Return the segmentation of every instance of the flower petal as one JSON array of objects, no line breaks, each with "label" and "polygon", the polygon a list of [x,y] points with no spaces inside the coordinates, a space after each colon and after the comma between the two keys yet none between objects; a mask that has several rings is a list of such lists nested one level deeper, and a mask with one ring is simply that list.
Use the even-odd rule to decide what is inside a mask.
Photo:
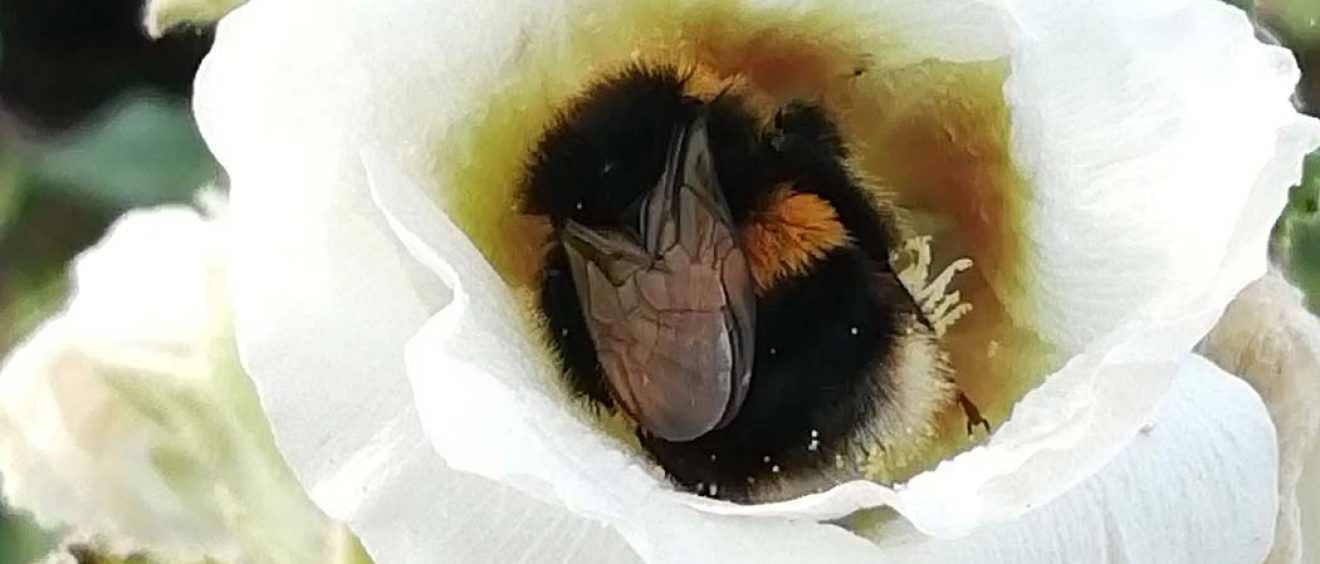
[{"label": "flower petal", "polygon": [[[1297,113],[1290,101],[1300,74],[1290,51],[1259,43],[1245,14],[1227,4],[1187,0],[1132,3],[1114,2],[1010,0],[1009,5],[1020,35],[1005,93],[1012,108],[1012,152],[1027,181],[1023,189],[1025,233],[1024,264],[1012,279],[1000,281],[1000,295],[1020,322],[1069,351],[1078,350],[1131,319],[1172,311],[1220,311],[1237,291],[1265,272],[1264,255],[1256,245],[1266,234],[1286,200],[1286,187],[1298,181],[1302,156],[1320,144],[1320,123]],[[1204,301],[1186,301],[1217,285],[1229,290]],[[1231,250],[1250,244],[1251,256],[1235,258]]]},{"label": "flower petal", "polygon": [[0,370],[0,467],[8,500],[32,511],[42,523],[120,554],[146,550],[163,557],[190,560],[209,558],[296,562],[319,558],[325,549],[329,524],[295,485],[272,447],[249,383],[233,362],[223,298],[215,292],[224,257],[222,222],[203,218],[188,208],[173,207],[128,213],[116,223],[103,241],[79,257],[75,265],[75,290],[65,310],[42,326]]},{"label": "flower petal", "polygon": [[[1180,373],[1158,418],[1146,424],[1137,441],[1101,473],[1060,498],[1014,522],[986,526],[967,538],[939,541],[917,531],[959,534],[946,526],[967,521],[957,514],[998,499],[958,499],[958,495],[978,495],[960,486],[958,474],[933,472],[929,485],[912,485],[896,492],[864,481],[845,484],[828,493],[779,504],[740,506],[677,493],[642,459],[627,456],[623,449],[563,408],[564,400],[522,333],[515,305],[496,274],[456,226],[426,200],[416,185],[379,155],[365,156],[373,192],[405,247],[453,288],[455,297],[408,345],[408,366],[427,434],[454,467],[498,478],[526,491],[606,521],[618,529],[648,562],[801,561],[804,550],[821,559],[842,561],[891,555],[857,543],[834,526],[811,521],[844,516],[859,507],[890,503],[916,525],[889,527],[881,538],[903,536],[906,540],[882,547],[904,557],[900,561],[1007,561],[1074,560],[1059,555],[1092,555],[1096,547],[1132,556],[1133,561],[1163,561],[1155,557],[1202,549],[1205,556],[1238,555],[1224,561],[1252,561],[1268,550],[1277,499],[1274,495],[1276,459],[1273,429],[1258,395],[1198,356],[1172,365]],[[999,497],[1030,499],[1034,485],[1003,482],[990,491]],[[1129,371],[1136,376],[1151,376],[1138,364]],[[950,496],[932,496],[940,487],[954,490]],[[1213,484],[1204,475],[1205,468],[1216,468]],[[1192,544],[1169,544],[1168,539],[1185,538]]]},{"label": "flower petal", "polygon": [[[951,541],[914,537],[886,545],[898,562],[1259,562],[1270,548],[1276,504],[1274,470],[1277,464],[1273,429],[1263,404],[1249,387],[1202,358],[1193,356],[1185,360],[1164,402],[1136,439],[1100,472],[1062,496],[1012,522],[988,526],[967,537]],[[883,533],[900,539],[904,524],[896,523]]]},{"label": "flower petal", "polygon": [[[256,2],[236,10],[219,25],[216,46],[199,72],[195,106],[204,137],[230,176],[234,223],[239,226],[231,275],[241,358],[255,383],[282,453],[313,500],[331,516],[349,524],[373,557],[381,561],[498,560],[563,556],[568,561],[587,551],[626,557],[630,550],[617,536],[595,523],[539,503],[496,483],[448,469],[421,432],[403,367],[403,346],[427,317],[449,298],[447,290],[408,259],[370,202],[353,145],[365,103],[372,99],[373,81],[360,75],[359,45],[343,42],[353,16],[318,3]],[[572,540],[531,546],[514,540],[553,534]],[[376,2],[358,2],[355,7],[369,13],[382,7]],[[454,507],[479,507],[454,519]]]},{"label": "flower petal", "polygon": [[1140,4],[1077,2],[1015,2],[1009,4],[1018,33],[1006,95],[1013,107],[1013,156],[1027,176],[1023,268],[1017,279],[997,280],[996,291],[1019,321],[1072,356],[1066,364],[1020,401],[989,442],[911,480],[903,494],[923,500],[903,510],[925,533],[961,535],[982,524],[1012,518],[1068,490],[1112,459],[1156,407],[1182,357],[1211,328],[1229,299],[1264,271],[1266,240],[1290,187],[1298,177],[1303,154],[1320,143],[1320,123],[1296,113],[1288,101],[1298,72],[1287,52],[1257,43],[1250,23],[1235,9],[1209,2],[1172,0]]},{"label": "flower petal", "polygon": [[1320,446],[1313,445],[1309,456],[1304,465],[1304,470],[1297,487],[1300,518],[1299,526],[1302,536],[1302,556],[1314,560],[1320,553]]},{"label": "flower petal", "polygon": [[105,240],[82,255],[74,266],[75,290],[64,312],[46,324],[14,351],[0,373],[0,466],[6,499],[33,512],[39,521],[51,527],[73,526],[83,532],[106,534],[129,549],[145,547],[182,555],[234,554],[220,524],[171,493],[167,482],[152,465],[147,449],[155,443],[150,420],[126,406],[107,380],[116,373],[153,366],[166,377],[194,378],[188,371],[201,355],[208,323],[206,296],[208,260],[205,222],[194,212],[181,208],[169,208],[153,213],[132,213],[112,227]]},{"label": "flower petal", "polygon": [[1224,369],[1239,375],[1262,395],[1278,431],[1280,455],[1279,496],[1281,501],[1276,537],[1269,563],[1308,562],[1320,555],[1304,543],[1320,535],[1320,530],[1304,528],[1306,520],[1316,515],[1304,515],[1307,500],[1320,484],[1305,482],[1307,471],[1313,474],[1318,470],[1308,467],[1308,453],[1317,450],[1320,440],[1320,320],[1306,309],[1302,293],[1277,272],[1272,272],[1251,285],[1231,303],[1224,316],[1200,346],[1200,350]]}]

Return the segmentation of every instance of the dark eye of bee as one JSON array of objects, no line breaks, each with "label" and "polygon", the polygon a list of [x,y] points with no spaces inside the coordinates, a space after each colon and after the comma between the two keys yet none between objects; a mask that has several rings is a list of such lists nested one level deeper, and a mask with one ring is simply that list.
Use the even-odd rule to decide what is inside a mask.
[{"label": "dark eye of bee", "polygon": [[[602,409],[621,410],[637,421],[640,442],[678,484],[706,494],[734,500],[752,499],[757,489],[800,474],[827,475],[852,462],[851,443],[874,428],[894,402],[904,336],[923,329],[920,311],[887,262],[895,239],[891,218],[871,201],[846,164],[847,150],[825,110],[809,103],[793,103],[762,116],[735,91],[695,93],[685,74],[668,67],[634,67],[603,80],[567,108],[556,125],[544,134],[528,168],[523,194],[528,211],[548,216],[553,227],[542,275],[539,302],[570,387]],[[732,246],[720,247],[720,234],[728,231]],[[714,173],[701,181],[703,158]],[[699,268],[675,267],[690,256]]]}]

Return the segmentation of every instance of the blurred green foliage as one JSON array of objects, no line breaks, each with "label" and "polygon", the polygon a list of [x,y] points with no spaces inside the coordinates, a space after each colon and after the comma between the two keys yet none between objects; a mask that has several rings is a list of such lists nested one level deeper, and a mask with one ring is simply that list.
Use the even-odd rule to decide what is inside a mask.
[{"label": "blurred green foliage", "polygon": [[3,513],[4,506],[0,503],[0,564],[24,564],[40,558],[50,551],[56,544],[52,534],[40,530],[27,515],[19,513]]},{"label": "blurred green foliage", "polygon": [[106,110],[95,113],[87,124],[35,142],[9,138],[0,161],[0,354],[13,345],[60,302],[67,289],[67,264],[73,255],[95,242],[112,219],[129,208],[175,202],[188,202],[199,187],[215,178],[217,169],[192,121],[186,102],[144,92],[133,92],[114,100]]},{"label": "blurred green foliage", "polygon": [[1275,232],[1274,253],[1290,277],[1307,295],[1308,303],[1313,311],[1320,312],[1320,152],[1311,155],[1307,160],[1302,184],[1292,189],[1289,203]]},{"label": "blurred green foliage", "polygon": [[1313,0],[1291,0],[1279,2],[1270,2],[1276,8],[1272,15],[1272,19],[1284,34],[1288,36],[1291,44],[1314,47],[1320,44],[1320,3]]},{"label": "blurred green foliage", "polygon": [[93,548],[86,546],[79,545],[68,548],[70,555],[74,557],[79,564],[158,564],[157,561],[144,554],[135,554],[120,558],[97,553]]},{"label": "blurred green foliage", "polygon": [[1236,7],[1253,16],[1255,16],[1256,0],[1221,0],[1225,3]]},{"label": "blurred green foliage", "polygon": [[20,184],[21,180],[18,167],[18,159],[14,153],[0,152],[0,234],[7,233],[9,225],[18,214],[22,188]]},{"label": "blurred green foliage", "polygon": [[64,192],[63,197],[115,209],[123,209],[169,202],[188,202],[197,188],[215,177],[216,168],[194,123],[186,102],[148,91],[128,93],[113,101],[110,106],[93,117],[85,127],[66,134],[53,145],[45,148],[32,159],[30,172],[39,186]]}]

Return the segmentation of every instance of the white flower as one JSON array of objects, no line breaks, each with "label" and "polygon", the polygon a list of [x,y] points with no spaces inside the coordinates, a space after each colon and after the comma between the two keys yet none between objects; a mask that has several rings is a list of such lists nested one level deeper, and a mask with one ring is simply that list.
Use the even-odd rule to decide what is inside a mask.
[{"label": "white flower", "polygon": [[1221,321],[1201,345],[1207,357],[1246,380],[1261,394],[1270,410],[1279,437],[1280,461],[1279,476],[1280,513],[1276,528],[1276,540],[1267,562],[1314,562],[1320,555],[1320,450],[1320,365],[1320,320],[1306,310],[1301,292],[1289,284],[1280,274],[1273,272],[1251,285],[1231,304]]},{"label": "white flower", "polygon": [[[238,239],[233,277],[240,353],[267,410],[280,449],[318,506],[350,525],[378,561],[617,561],[632,551],[647,561],[850,561],[887,558],[921,561],[1257,561],[1270,550],[1278,500],[1274,430],[1258,395],[1191,352],[1239,289],[1265,272],[1265,241],[1306,152],[1320,143],[1320,129],[1287,103],[1299,73],[1287,51],[1258,44],[1243,13],[1208,0],[1162,0],[1149,2],[898,0],[883,2],[601,2],[258,1],[227,16],[199,76],[196,105],[202,132],[231,177]],[[603,432],[569,404],[544,353],[521,324],[516,294],[522,249],[507,244],[516,171],[551,111],[601,70],[622,64],[648,36],[681,50],[708,42],[717,61],[778,30],[807,33],[802,49],[860,45],[869,66],[847,103],[863,109],[842,122],[882,151],[860,166],[892,180],[935,236],[972,256],[986,285],[968,281],[963,295],[993,321],[984,366],[1018,377],[980,380],[993,419],[1006,418],[987,441],[893,488],[863,480],[783,503],[745,506],[678,493],[640,456]],[[885,505],[904,517],[876,527],[832,524],[859,509]],[[947,150],[934,165],[902,167],[925,156],[923,147]],[[1035,387],[1019,401],[1014,386]],[[959,385],[979,385],[968,370]]]},{"label": "white flower", "polygon": [[204,218],[188,207],[167,207],[131,212],[114,224],[103,241],[79,257],[74,266],[74,291],[65,308],[17,348],[0,371],[0,468],[6,501],[33,512],[38,521],[75,541],[89,541],[116,554],[147,550],[161,557],[193,562],[207,556],[228,561],[306,562],[328,554],[332,526],[296,486],[273,446],[256,398],[234,355],[222,274],[226,250],[224,221]]}]

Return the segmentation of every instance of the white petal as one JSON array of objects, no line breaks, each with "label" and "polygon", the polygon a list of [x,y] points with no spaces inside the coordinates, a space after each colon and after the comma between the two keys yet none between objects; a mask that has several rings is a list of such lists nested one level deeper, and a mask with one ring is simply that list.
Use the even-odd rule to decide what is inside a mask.
[{"label": "white petal", "polygon": [[1172,0],[1146,3],[1022,2],[1011,6],[1019,34],[1006,95],[1013,107],[1013,156],[1028,174],[1024,277],[996,289],[1020,320],[1072,355],[1066,365],[1020,401],[989,442],[911,480],[903,494],[913,503],[899,507],[925,533],[961,535],[984,523],[1009,519],[1070,489],[1114,456],[1155,408],[1182,356],[1211,328],[1230,298],[1264,271],[1266,240],[1291,185],[1299,177],[1302,154],[1320,142],[1318,123],[1295,113],[1288,100],[1298,72],[1287,52],[1255,42],[1249,22],[1236,10],[1210,2]]},{"label": "white petal", "polygon": [[[1300,179],[1302,156],[1320,143],[1320,123],[1295,112],[1290,100],[1300,74],[1289,50],[1259,43],[1244,13],[1226,4],[1196,0],[1116,2],[1009,0],[1020,35],[1005,93],[1012,108],[1012,152],[1028,181],[1022,191],[1026,244],[1020,275],[998,290],[1022,323],[1069,351],[1078,350],[1131,320],[1222,309],[1237,291],[1265,272],[1263,241],[1286,200],[1286,188]],[[1187,329],[1205,334],[1209,324]]]},{"label": "white petal", "polygon": [[[1273,428],[1261,400],[1247,386],[1200,357],[1191,357],[1183,365],[1167,397],[1152,420],[1118,457],[1102,470],[1061,497],[1009,523],[988,526],[967,537],[951,541],[920,538],[914,533],[906,539],[886,544],[894,562],[1072,562],[1155,562],[1240,563],[1261,561],[1270,546],[1277,499],[1274,495],[1276,456]],[[900,537],[906,527],[900,521],[881,533]]]},{"label": "white petal", "polygon": [[1310,457],[1306,460],[1304,472],[1299,480],[1297,489],[1300,518],[1300,530],[1303,537],[1302,555],[1313,562],[1320,553],[1320,446],[1312,445]]},{"label": "white petal", "polygon": [[64,323],[92,338],[113,337],[126,343],[173,346],[187,350],[197,348],[211,330],[209,285],[214,273],[219,252],[213,227],[196,212],[184,207],[167,207],[154,210],[130,212],[113,225],[103,240],[73,262],[73,294],[62,317]]},{"label": "white petal", "polygon": [[321,555],[328,524],[295,486],[273,450],[248,382],[228,358],[224,306],[214,293],[224,254],[221,226],[189,209],[175,207],[129,213],[112,227],[104,240],[81,256],[75,265],[75,290],[66,308],[19,348],[0,371],[0,468],[8,501],[33,512],[42,523],[79,538],[103,538],[113,552],[148,550],[169,558],[259,559],[272,562],[295,562]]},{"label": "white petal", "polygon": [[1230,305],[1224,316],[1200,347],[1204,354],[1225,369],[1243,378],[1262,395],[1278,431],[1280,456],[1279,495],[1281,502],[1276,538],[1268,561],[1275,564],[1314,561],[1320,554],[1306,544],[1320,538],[1320,529],[1306,529],[1306,521],[1317,517],[1311,504],[1320,485],[1313,476],[1320,470],[1308,466],[1309,452],[1319,452],[1320,438],[1320,321],[1306,309],[1303,295],[1277,272],[1272,272],[1246,288]]},{"label": "white petal", "polygon": [[152,443],[150,425],[141,415],[125,409],[107,382],[107,376],[139,366],[152,366],[175,377],[204,353],[198,349],[206,330],[207,255],[204,221],[194,212],[173,208],[147,214],[131,214],[112,228],[104,241],[82,256],[75,266],[75,291],[64,313],[41,327],[34,336],[18,347],[0,372],[0,465],[6,497],[14,504],[32,510],[40,521],[51,526],[72,526],[162,550],[197,555],[210,551],[228,554],[232,549],[218,523],[194,512],[169,490],[145,451]]},{"label": "white petal", "polygon": [[[347,522],[373,557],[381,561],[499,560],[561,555],[568,561],[589,552],[627,556],[630,550],[617,536],[595,523],[549,507],[492,482],[448,469],[422,434],[403,367],[404,345],[428,316],[447,300],[447,290],[407,258],[370,202],[352,141],[362,116],[382,109],[369,107],[376,83],[363,76],[358,54],[366,45],[344,43],[353,16],[318,3],[261,2],[241,7],[219,25],[217,45],[199,72],[196,105],[198,121],[209,144],[230,175],[233,219],[239,228],[232,274],[238,336],[243,364],[252,375],[281,451],[315,502],[332,517]],[[432,105],[446,100],[413,89],[409,95]],[[369,14],[385,7],[373,1],[357,4]],[[540,545],[513,542],[543,536]],[[479,509],[455,517],[455,507]],[[388,72],[392,64],[382,63],[378,71]]]}]

